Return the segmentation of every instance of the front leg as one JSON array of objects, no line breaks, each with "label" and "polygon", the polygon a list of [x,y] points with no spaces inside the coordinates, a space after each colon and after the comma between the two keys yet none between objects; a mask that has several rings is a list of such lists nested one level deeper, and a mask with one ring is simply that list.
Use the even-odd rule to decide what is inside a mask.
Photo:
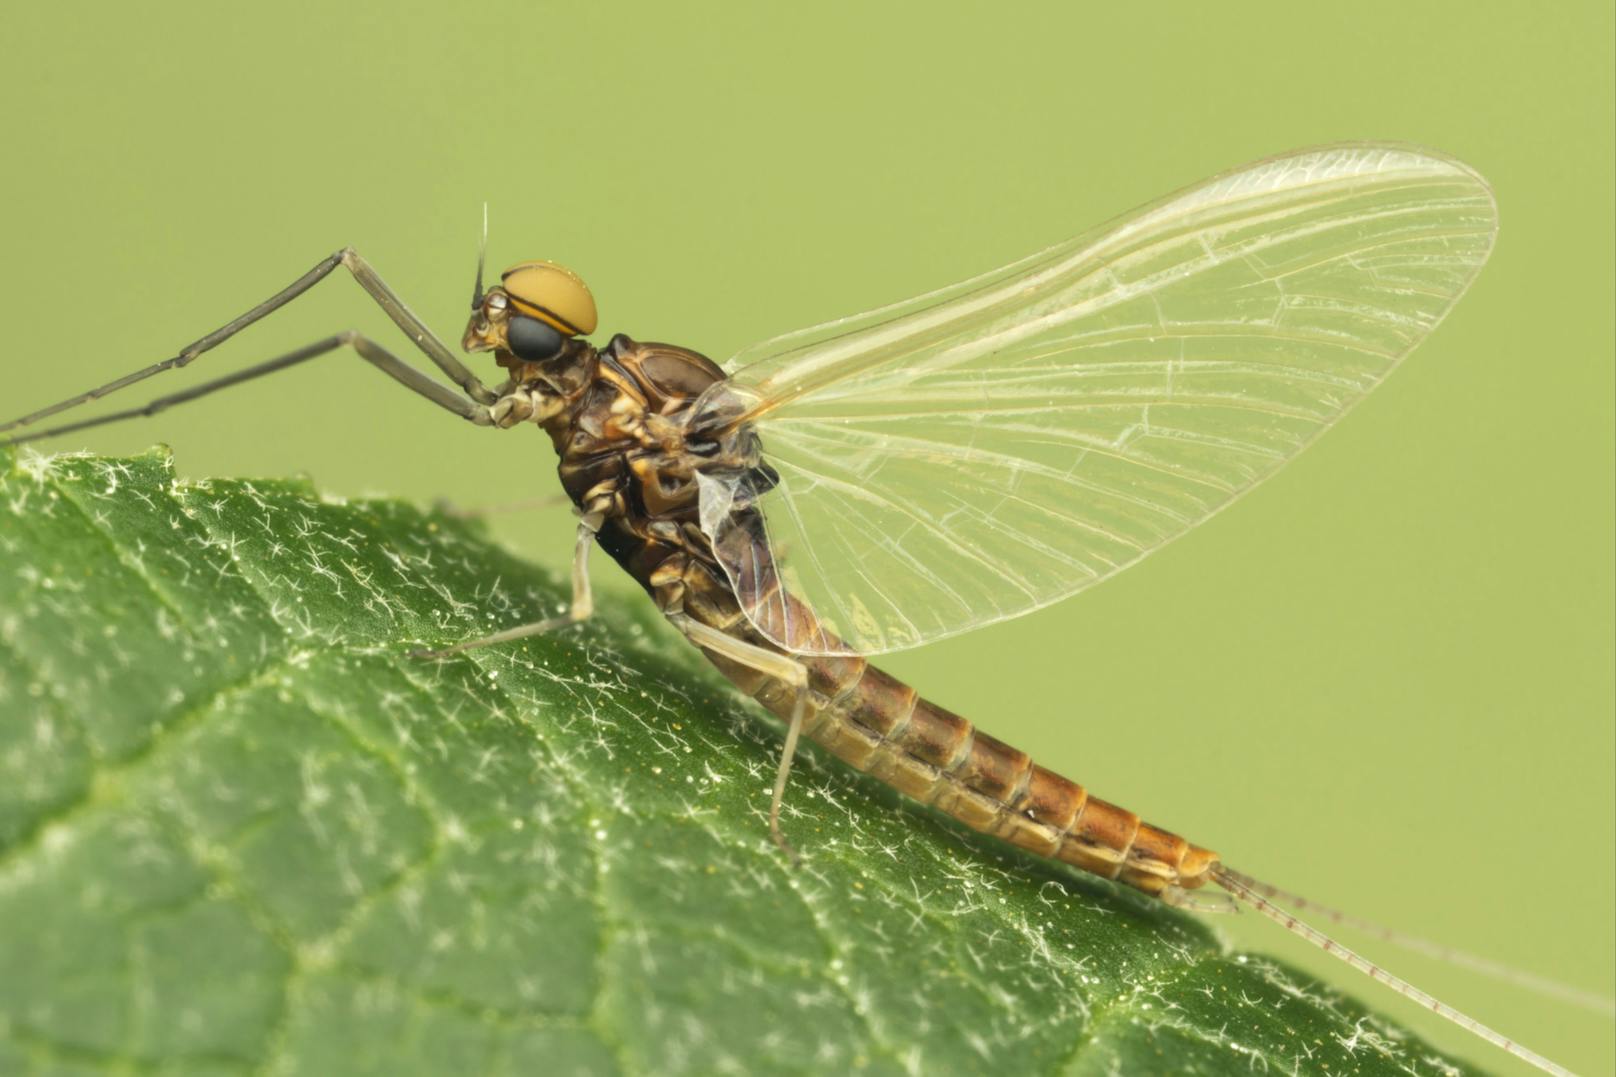
[{"label": "front leg", "polygon": [[[0,432],[29,425],[55,414],[85,404],[159,374],[184,367],[244,329],[303,295],[339,266],[347,269],[354,279],[421,352],[478,404],[493,405],[497,398],[409,308],[352,247],[346,247],[325,258],[280,291],[215,330],[186,345],[176,356],[150,365],[59,402],[0,424]],[[71,426],[31,436],[40,437],[81,427]],[[32,440],[19,437],[10,440]]]},{"label": "front leg", "polygon": [[603,513],[596,511],[580,516],[572,565],[572,598],[568,611],[562,615],[505,630],[491,635],[437,650],[423,649],[410,652],[410,657],[420,659],[441,659],[473,649],[547,633],[586,621],[593,613],[591,586],[587,569],[588,555],[603,521]]}]

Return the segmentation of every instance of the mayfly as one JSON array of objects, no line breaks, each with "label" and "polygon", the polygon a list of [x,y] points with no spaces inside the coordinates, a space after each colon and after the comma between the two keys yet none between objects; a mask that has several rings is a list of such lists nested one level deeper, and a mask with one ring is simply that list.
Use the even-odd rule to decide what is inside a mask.
[{"label": "mayfly", "polygon": [[1389,145],[1351,145],[1288,153],[1211,178],[1090,233],[964,283],[746,348],[723,367],[686,348],[616,336],[597,350],[595,299],[578,275],[550,261],[520,262],[485,289],[481,255],[463,350],[490,353],[507,377],[492,390],[422,323],[352,248],[333,253],[280,292],[170,358],[0,427],[19,428],[190,362],[344,267],[459,392],[412,368],[371,338],[349,331],[139,407],[14,437],[26,441],[147,414],[347,348],[419,395],[481,427],[541,426],[558,451],[560,480],[578,512],[570,607],[564,615],[418,654],[433,659],[558,629],[591,616],[587,555],[597,543],[647,591],[667,618],[731,680],[788,723],[768,820],[772,837],[788,853],[778,816],[799,736],[981,832],[1178,904],[1208,882],[1413,1000],[1545,1071],[1564,1070],[1358,956],[1278,907],[1288,896],[1225,866],[1218,855],[1096,797],[869,664],[869,659],[1030,612],[1110,577],[1214,514],[1277,470],[1380,383],[1441,320],[1487,260],[1497,227],[1489,186],[1463,164],[1423,151]]}]

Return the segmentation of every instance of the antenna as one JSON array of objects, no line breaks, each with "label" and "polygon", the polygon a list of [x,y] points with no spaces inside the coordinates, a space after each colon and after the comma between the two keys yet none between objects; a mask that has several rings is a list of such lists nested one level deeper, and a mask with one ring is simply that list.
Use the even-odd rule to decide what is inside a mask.
[{"label": "antenna", "polygon": [[484,271],[488,234],[488,205],[485,200],[482,209],[482,226],[474,293],[471,305],[474,310],[480,307],[484,293]]}]

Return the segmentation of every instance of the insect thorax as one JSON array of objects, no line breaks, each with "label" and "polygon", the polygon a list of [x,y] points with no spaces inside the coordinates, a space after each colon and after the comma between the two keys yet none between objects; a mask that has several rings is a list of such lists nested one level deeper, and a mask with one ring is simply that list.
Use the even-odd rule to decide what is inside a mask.
[{"label": "insect thorax", "polygon": [[[725,376],[719,367],[700,353],[673,345],[637,342],[618,334],[601,350],[574,358],[590,367],[575,391],[562,393],[562,406],[543,423],[559,454],[558,472],[565,491],[582,512],[600,512],[604,517],[599,539],[601,547],[654,594],[652,575],[708,566],[723,580],[699,523],[698,467],[712,469],[757,453],[749,433],[729,434],[722,443],[688,444],[684,422],[688,410],[705,391]],[[534,390],[557,394],[552,380]]]}]

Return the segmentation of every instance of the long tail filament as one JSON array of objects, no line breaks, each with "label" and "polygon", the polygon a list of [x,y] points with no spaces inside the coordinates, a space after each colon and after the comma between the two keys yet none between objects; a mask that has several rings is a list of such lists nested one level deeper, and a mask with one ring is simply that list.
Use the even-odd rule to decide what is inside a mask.
[{"label": "long tail filament", "polygon": [[[1295,897],[1221,865],[1212,869],[1211,878],[1238,900],[1280,924],[1288,931],[1341,960],[1374,980],[1512,1055],[1550,1074],[1571,1077],[1570,1071],[1523,1046],[1387,971],[1302,921],[1264,896],[1264,891],[1286,900]],[[1349,923],[1351,918],[1342,917],[1340,922]]]}]

